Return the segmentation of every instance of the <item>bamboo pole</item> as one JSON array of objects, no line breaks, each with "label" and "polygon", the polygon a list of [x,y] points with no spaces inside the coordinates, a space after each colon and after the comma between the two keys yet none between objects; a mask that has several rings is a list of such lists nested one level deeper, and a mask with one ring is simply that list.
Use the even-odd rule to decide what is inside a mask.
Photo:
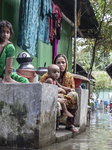
[{"label": "bamboo pole", "polygon": [[[63,19],[67,22],[74,28],[74,23],[69,19],[62,13]],[[77,27],[77,31],[82,38],[84,38],[84,36],[80,29]]]}]

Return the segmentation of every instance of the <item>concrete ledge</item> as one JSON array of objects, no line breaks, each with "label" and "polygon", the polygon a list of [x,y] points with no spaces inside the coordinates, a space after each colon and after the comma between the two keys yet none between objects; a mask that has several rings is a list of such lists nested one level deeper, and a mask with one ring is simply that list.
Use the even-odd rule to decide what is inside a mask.
[{"label": "concrete ledge", "polygon": [[65,130],[65,125],[59,125],[59,129],[60,130],[56,131],[56,143],[59,143],[67,140],[71,138],[72,138],[72,132],[68,130]]},{"label": "concrete ledge", "polygon": [[65,141],[71,138],[73,138],[86,130],[86,121],[85,119],[87,115],[86,113],[87,97],[87,91],[80,89],[76,92],[79,94],[79,100],[80,108],[75,121],[77,125],[75,125],[80,127],[79,134],[73,133],[69,130],[65,130],[65,126],[60,125],[60,129],[56,133],[56,126],[57,104],[57,96],[58,90],[57,86],[43,83],[43,84],[39,83],[21,84],[4,84],[0,83],[0,128],[3,130],[0,130],[0,146],[6,147],[17,148],[29,148],[38,149],[54,143],[57,143]]},{"label": "concrete ledge", "polygon": [[0,136],[0,146],[16,148],[32,148],[36,149],[39,148],[55,143],[56,139],[56,127],[55,122],[56,124],[57,106],[57,95],[58,91],[57,86],[48,84],[33,83],[27,84],[4,84],[0,83]]},{"label": "concrete ledge", "polygon": [[75,126],[81,127],[80,128],[80,132],[85,132],[86,131],[87,117],[87,112],[88,98],[88,90],[86,89],[82,89],[78,88],[80,89],[76,89],[77,94],[78,92],[79,100],[79,111],[78,109],[77,114],[75,118]]},{"label": "concrete ledge", "polygon": [[59,125],[59,129],[60,130],[56,131],[56,143],[58,143],[69,140],[70,138],[74,138],[81,133],[80,131],[80,127],[79,129],[79,133],[74,133],[70,131],[65,129],[65,125]]}]

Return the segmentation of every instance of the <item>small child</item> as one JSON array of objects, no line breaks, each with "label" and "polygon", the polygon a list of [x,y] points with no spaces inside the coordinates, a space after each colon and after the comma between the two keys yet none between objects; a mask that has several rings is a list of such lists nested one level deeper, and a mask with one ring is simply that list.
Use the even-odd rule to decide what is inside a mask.
[{"label": "small child", "polygon": [[[56,85],[60,88],[61,88],[66,91],[66,92],[71,90],[71,89],[60,85],[58,82],[59,81],[57,81],[60,76],[60,70],[58,66],[54,64],[52,64],[48,66],[48,74],[50,76],[46,79],[45,83],[47,83],[51,84]],[[58,94],[58,103],[59,101],[62,107],[63,113],[64,116],[73,117],[73,115],[67,110],[66,105],[66,101],[68,100],[64,99],[64,98],[62,94]]]}]

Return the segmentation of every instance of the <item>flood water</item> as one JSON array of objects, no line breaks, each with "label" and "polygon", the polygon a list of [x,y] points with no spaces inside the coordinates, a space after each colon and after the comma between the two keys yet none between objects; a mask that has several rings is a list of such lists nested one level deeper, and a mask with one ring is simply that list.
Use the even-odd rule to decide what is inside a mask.
[{"label": "flood water", "polygon": [[[40,149],[41,150],[112,150],[112,114],[110,114],[108,110],[104,111],[105,110],[97,110],[92,112],[91,113],[91,118],[89,122],[88,120],[87,128],[86,132],[80,133],[82,134],[78,135],[73,139],[73,138],[61,143],[57,143],[47,147]],[[1,150],[7,150],[7,149],[1,148],[0,149]],[[16,150],[14,149],[8,149],[9,150]]]},{"label": "flood water", "polygon": [[108,111],[101,110],[98,110],[91,112],[91,118],[89,123],[88,121],[89,128],[88,126],[86,132],[82,133],[81,134],[77,136],[73,139],[68,140],[68,141],[57,144],[55,144],[51,146],[41,149],[42,150],[112,150],[112,117],[108,109]]}]

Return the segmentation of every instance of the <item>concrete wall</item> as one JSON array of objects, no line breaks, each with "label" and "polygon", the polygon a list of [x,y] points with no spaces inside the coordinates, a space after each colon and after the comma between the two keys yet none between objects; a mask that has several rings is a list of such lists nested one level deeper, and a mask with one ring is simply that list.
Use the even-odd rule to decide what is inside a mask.
[{"label": "concrete wall", "polygon": [[55,142],[56,138],[55,133],[56,135],[56,125],[57,101],[57,86],[53,85],[36,83],[24,84],[4,84],[0,83],[0,136],[0,146],[10,147],[25,148],[36,148],[36,149],[44,146],[49,145]]},{"label": "concrete wall", "polygon": [[86,131],[87,116],[87,112],[88,98],[88,90],[86,89],[82,89],[78,88],[80,89],[76,89],[77,94],[78,92],[79,100],[79,109],[75,118],[75,125],[80,127],[80,132],[82,132]]}]

